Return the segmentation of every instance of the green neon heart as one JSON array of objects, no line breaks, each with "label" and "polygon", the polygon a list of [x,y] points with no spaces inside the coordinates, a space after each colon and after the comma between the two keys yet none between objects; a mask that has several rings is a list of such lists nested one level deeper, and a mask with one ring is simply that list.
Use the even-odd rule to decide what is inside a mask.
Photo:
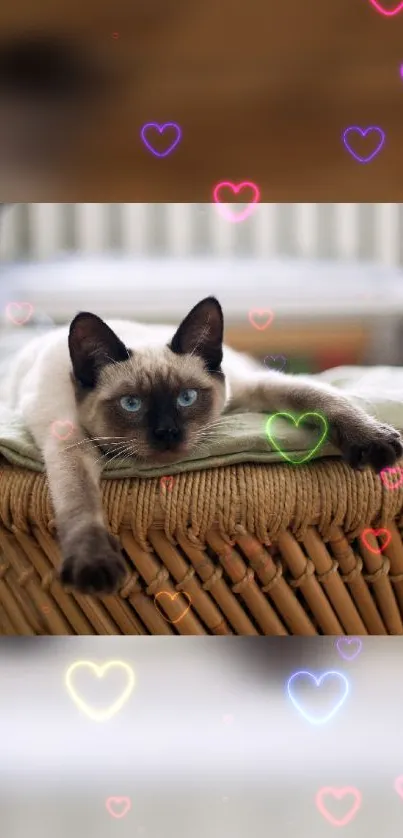
[{"label": "green neon heart", "polygon": [[[328,424],[324,416],[315,412],[309,412],[302,414],[297,420],[292,414],[285,412],[278,412],[269,417],[266,423],[265,430],[271,444],[285,460],[292,464],[301,464],[307,462],[312,458],[326,438],[328,430]],[[316,417],[324,427],[323,433],[314,448],[300,458],[294,458],[283,451],[276,442],[272,435],[270,428],[272,422],[279,417],[285,417],[291,420],[297,428],[301,422],[308,417]]]}]

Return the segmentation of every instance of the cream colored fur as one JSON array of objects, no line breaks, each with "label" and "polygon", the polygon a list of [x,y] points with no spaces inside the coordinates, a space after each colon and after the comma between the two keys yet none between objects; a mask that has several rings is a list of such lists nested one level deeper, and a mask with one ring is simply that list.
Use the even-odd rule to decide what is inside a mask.
[{"label": "cream colored fur", "polygon": [[[118,545],[105,529],[99,484],[101,472],[99,448],[88,431],[80,425],[80,412],[71,376],[72,368],[68,345],[69,327],[62,327],[29,342],[12,361],[2,397],[9,405],[20,413],[43,455],[55,512],[63,560],[64,581],[85,593],[106,593],[114,591],[122,585],[127,569]],[[378,471],[393,464],[402,453],[401,438],[395,430],[378,422],[350,403],[348,399],[336,390],[307,377],[291,376],[264,370],[256,361],[225,346],[222,369],[225,375],[225,397],[221,401],[223,410],[271,412],[290,410],[301,413],[321,410],[328,419],[331,438],[340,448],[346,460],[355,467],[370,465]],[[170,351],[165,348],[177,329],[171,326],[149,325],[125,321],[107,321],[109,326],[128,348],[143,353],[156,367],[162,358],[169,365]],[[75,432],[64,442],[51,431],[55,421],[70,422]]]}]

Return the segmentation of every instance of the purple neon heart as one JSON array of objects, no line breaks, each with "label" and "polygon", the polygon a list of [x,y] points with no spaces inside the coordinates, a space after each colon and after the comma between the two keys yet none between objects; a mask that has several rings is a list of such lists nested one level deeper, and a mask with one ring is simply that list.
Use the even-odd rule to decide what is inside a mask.
[{"label": "purple neon heart", "polygon": [[[358,162],[366,163],[371,161],[379,152],[383,146],[386,138],[383,130],[377,126],[373,126],[363,129],[357,126],[350,126],[343,132],[343,141],[347,150]],[[368,157],[363,157],[357,154],[350,146],[347,139],[349,132],[358,131],[362,137],[366,137],[369,132],[374,131],[380,135],[378,144],[374,151]]]},{"label": "purple neon heart", "polygon": [[[287,688],[288,694],[293,704],[305,719],[316,724],[321,724],[326,722],[335,715],[346,699],[349,691],[349,685],[347,679],[342,673],[335,671],[328,671],[317,677],[312,673],[308,671],[298,671],[292,675],[287,684]],[[316,688],[320,691],[326,680],[330,678],[344,685],[344,689],[329,711],[324,715],[313,715],[304,709],[304,701],[302,695],[299,699],[295,692],[295,687],[301,676],[308,682],[314,682]]]},{"label": "purple neon heart", "polygon": [[[361,651],[362,647],[362,640],[358,637],[342,637],[337,640],[336,645],[337,649],[339,653],[345,660],[350,661],[354,660],[358,656]],[[349,655],[344,647],[353,647],[351,652]]]},{"label": "purple neon heart", "polygon": [[[177,146],[180,141],[182,134],[180,127],[177,123],[166,123],[162,124],[152,123],[146,123],[141,130],[141,136],[144,143],[148,149],[150,151],[156,156],[161,157],[165,157]],[[176,138],[173,141],[168,148],[168,149],[163,152],[156,151],[147,139],[145,135],[147,130],[151,128],[156,128],[161,135],[166,128],[174,128],[177,134]]]},{"label": "purple neon heart", "polygon": [[[283,355],[270,355],[264,357],[264,362],[265,366],[270,367],[270,366],[275,369],[278,371],[283,371],[287,363],[287,358]],[[279,363],[276,367],[276,361],[282,361],[281,366]],[[271,360],[274,364],[269,364]]]}]

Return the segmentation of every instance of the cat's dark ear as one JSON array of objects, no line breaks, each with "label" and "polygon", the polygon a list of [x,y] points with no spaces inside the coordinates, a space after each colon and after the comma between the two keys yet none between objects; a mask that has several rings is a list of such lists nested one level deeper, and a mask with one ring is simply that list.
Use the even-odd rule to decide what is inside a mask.
[{"label": "cat's dark ear", "polygon": [[105,365],[126,360],[131,357],[131,353],[108,325],[100,317],[88,312],[81,312],[73,320],[70,325],[68,343],[75,379],[84,387],[90,388],[95,386],[100,372]]},{"label": "cat's dark ear", "polygon": [[223,355],[223,315],[221,306],[215,297],[207,297],[196,305],[182,322],[174,336],[169,348],[176,354],[194,354],[200,356],[204,361],[209,371],[213,372],[219,370]]}]

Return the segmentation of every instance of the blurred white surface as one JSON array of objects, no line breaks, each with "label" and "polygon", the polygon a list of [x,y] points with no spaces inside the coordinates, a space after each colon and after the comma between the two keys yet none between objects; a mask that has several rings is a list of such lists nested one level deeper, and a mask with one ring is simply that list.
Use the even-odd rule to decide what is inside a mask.
[{"label": "blurred white surface", "polygon": [[[0,219],[0,320],[9,327],[5,310],[11,301],[30,302],[42,323],[66,322],[80,310],[96,311],[102,317],[177,323],[197,301],[210,294],[217,295],[224,308],[226,326],[244,324],[249,328],[248,315],[251,308],[272,309],[276,325],[352,319],[361,326],[368,326],[371,338],[366,358],[370,363],[401,364],[403,355],[401,321],[403,310],[403,204],[259,204],[248,220],[236,225],[222,218],[213,204],[19,204],[6,207]],[[26,338],[17,337],[15,345]]]},{"label": "blurred white surface", "polygon": [[286,317],[298,319],[346,317],[364,314],[371,318],[385,316],[401,316],[403,309],[403,270],[352,262],[254,259],[144,259],[105,254],[101,256],[66,257],[43,263],[3,265],[0,272],[4,294],[10,300],[28,300],[35,308],[45,310],[52,318],[65,320],[80,310],[96,310],[100,316],[125,317],[155,321],[175,320],[206,295],[213,294],[219,298],[228,321],[247,321],[249,311],[254,308],[272,308],[276,318]]},{"label": "blurred white surface", "polygon": [[[359,788],[362,795],[362,807],[346,833],[357,838],[398,838],[403,827],[403,802],[394,791],[394,779],[403,773],[400,730],[403,677],[400,665],[402,638],[362,638],[363,650],[352,662],[342,659],[335,647],[336,638],[235,638],[90,638],[4,639],[0,647],[2,678],[0,726],[0,821],[6,838],[68,838],[95,834],[104,838],[117,834],[126,838],[143,834],[149,838],[265,838],[269,835],[291,838],[296,834],[312,838],[326,838],[332,829],[315,807],[315,794],[324,786]],[[67,667],[80,659],[102,664],[113,659],[125,661],[135,670],[136,686],[120,711],[106,722],[95,722],[75,704],[65,685]],[[342,706],[326,724],[313,725],[293,705],[286,690],[289,677],[303,668],[318,676],[331,669],[345,674],[350,690]],[[115,700],[123,686],[118,679],[98,679],[83,670],[74,682],[77,692],[91,707],[105,707]],[[105,799],[110,795],[129,795],[133,803],[130,815],[117,823],[105,811]],[[316,713],[337,700],[332,690],[319,698],[311,691],[299,693],[300,704]]]},{"label": "blurred white surface", "polygon": [[231,223],[222,218],[215,204],[102,204],[98,203],[76,204],[28,203],[8,206],[5,210],[0,239],[0,261],[11,261],[22,258],[44,260],[54,258],[62,253],[76,251],[82,254],[97,254],[112,250],[141,257],[145,256],[200,257],[204,256],[265,258],[291,256],[312,259],[341,259],[376,262],[388,266],[403,264],[403,204],[382,203],[376,204],[317,204],[313,203],[277,204],[259,203],[250,217],[242,223]]}]

